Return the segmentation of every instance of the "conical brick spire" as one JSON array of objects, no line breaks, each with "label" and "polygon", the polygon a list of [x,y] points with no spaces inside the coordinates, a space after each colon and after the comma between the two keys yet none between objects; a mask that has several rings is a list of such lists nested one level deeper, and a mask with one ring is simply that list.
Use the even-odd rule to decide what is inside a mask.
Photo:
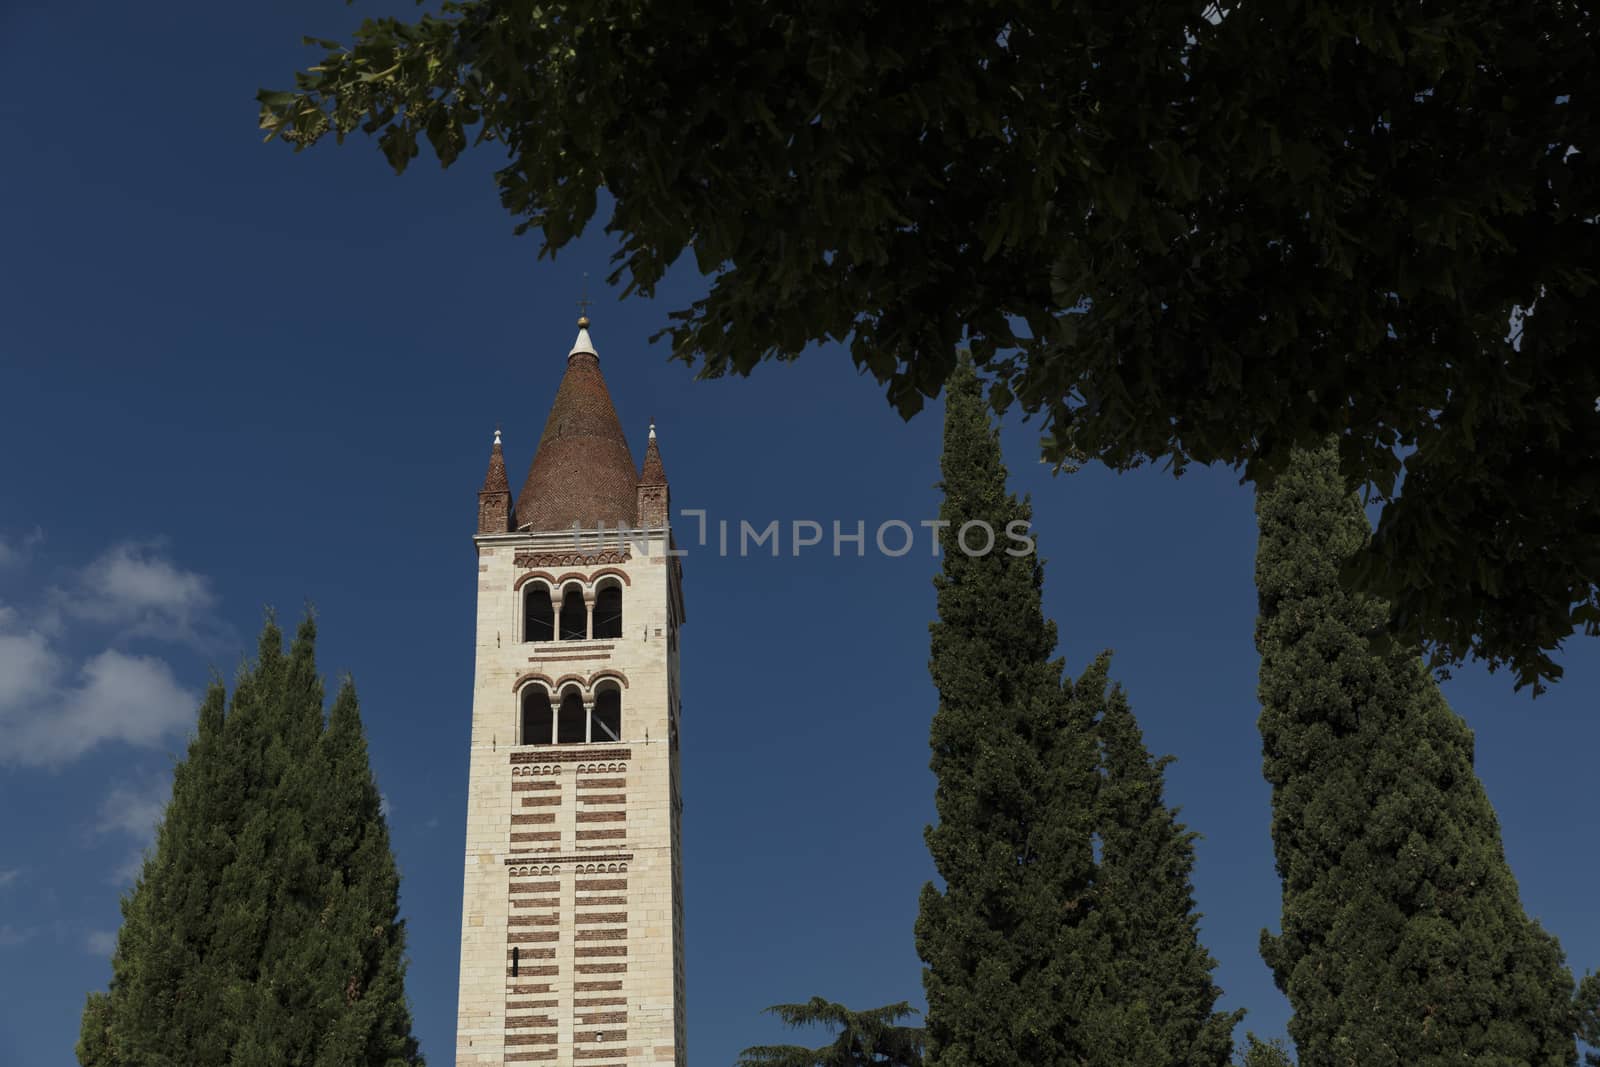
[{"label": "conical brick spire", "polygon": [[589,337],[586,318],[580,320],[580,329],[517,504],[515,514],[516,528],[539,531],[569,530],[576,524],[583,529],[632,525],[636,512],[636,468],[600,369],[598,356]]},{"label": "conical brick spire", "polygon": [[483,488],[479,491],[479,533],[503,533],[510,531],[511,497],[502,447],[501,432],[497,428]]},{"label": "conical brick spire", "polygon": [[642,528],[659,528],[666,526],[669,509],[669,493],[667,481],[657,442],[654,422],[650,426],[647,448],[637,490],[637,523]]},{"label": "conical brick spire", "polygon": [[647,448],[639,481],[639,485],[666,485],[667,481],[657,443],[655,426],[653,421],[650,425]]}]

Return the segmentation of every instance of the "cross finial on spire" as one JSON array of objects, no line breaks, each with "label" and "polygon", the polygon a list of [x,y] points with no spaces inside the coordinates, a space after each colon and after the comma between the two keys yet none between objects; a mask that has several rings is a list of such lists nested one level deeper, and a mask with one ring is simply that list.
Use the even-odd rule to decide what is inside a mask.
[{"label": "cross finial on spire", "polygon": [[494,434],[494,446],[499,447],[502,445],[501,434],[501,427],[497,424]]},{"label": "cross finial on spire", "polygon": [[649,424],[649,439],[653,441],[656,437],[656,425],[652,417]]},{"label": "cross finial on spire", "polygon": [[581,313],[577,324],[582,328],[586,328],[589,324],[587,309],[592,303],[588,296],[588,288],[587,283],[588,275],[585,271],[582,276],[584,283],[578,304]]}]

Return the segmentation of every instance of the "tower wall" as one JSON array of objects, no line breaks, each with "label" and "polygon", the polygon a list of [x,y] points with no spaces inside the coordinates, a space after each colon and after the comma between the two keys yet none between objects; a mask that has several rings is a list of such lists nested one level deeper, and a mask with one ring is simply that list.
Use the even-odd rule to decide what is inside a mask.
[{"label": "tower wall", "polygon": [[[534,1063],[594,1067],[685,1066],[677,729],[678,626],[683,618],[678,564],[667,552],[667,533],[657,528],[644,543],[626,543],[613,534],[601,545],[590,532],[576,551],[573,533],[479,534],[477,635],[466,840],[456,1064],[465,1065]],[[619,742],[519,745],[520,688],[533,682],[557,691],[575,684],[591,695],[602,677],[616,678],[622,689],[622,728]],[[539,578],[557,587],[578,577],[592,601],[595,581],[609,574],[624,582],[621,638],[523,642],[521,587]]]}]

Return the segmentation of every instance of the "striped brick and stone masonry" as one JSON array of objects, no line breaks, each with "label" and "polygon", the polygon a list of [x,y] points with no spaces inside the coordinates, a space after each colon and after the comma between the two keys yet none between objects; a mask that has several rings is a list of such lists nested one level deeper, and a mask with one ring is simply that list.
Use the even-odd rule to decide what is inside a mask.
[{"label": "striped brick and stone masonry", "polygon": [[[518,501],[516,516],[537,515],[541,523],[586,524],[597,500],[621,502],[624,462],[629,482],[661,491],[638,495],[645,522],[627,531],[522,528],[502,533],[498,512],[479,524],[476,668],[471,735],[456,1065],[552,1064],[561,1067],[686,1067],[678,755],[678,630],[684,618],[680,568],[657,497],[666,495],[658,454],[636,473],[602,382],[597,389],[598,360],[584,330],[568,362],[581,387],[559,392],[539,450],[564,440],[558,452],[535,460],[542,502]],[[560,606],[574,589],[588,611],[578,634],[535,628],[525,598],[537,590]],[[595,610],[606,585],[621,589],[621,624],[603,625]],[[571,495],[552,479],[553,470],[576,483]],[[585,437],[612,438],[590,451],[578,446]],[[617,468],[596,476],[584,463]],[[614,716],[620,690],[620,729]]]}]

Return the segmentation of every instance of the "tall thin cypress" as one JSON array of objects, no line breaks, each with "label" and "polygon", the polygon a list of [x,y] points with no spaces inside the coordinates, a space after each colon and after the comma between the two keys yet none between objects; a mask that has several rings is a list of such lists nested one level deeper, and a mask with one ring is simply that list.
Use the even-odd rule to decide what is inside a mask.
[{"label": "tall thin cypress", "polygon": [[314,665],[315,625],[307,618],[285,657],[280,630],[268,619],[255,664],[241,671],[226,715],[223,688],[214,684],[202,708],[196,736],[175,774],[173,795],[139,880],[126,897],[109,993],[91,995],[84,1016],[78,1059],[87,1067],[270,1067],[285,1065],[399,1067],[421,1064],[404,995],[404,927],[397,908],[398,879],[361,732],[353,688],[346,683],[325,726],[322,683]]},{"label": "tall thin cypress", "polygon": [[[948,387],[943,458],[942,572],[935,580],[939,618],[931,626],[931,672],[940,697],[930,730],[938,822],[925,836],[943,887],[929,883],[922,892],[915,942],[925,966],[927,1063],[932,1067],[1073,1063],[1083,1052],[1080,1021],[1093,1004],[1096,958],[1085,924],[1093,896],[1092,805],[1095,773],[1092,737],[1086,723],[1074,723],[1059,660],[1052,659],[1057,633],[1041,608],[1042,564],[1035,554],[1011,555],[1004,549],[1007,524],[1031,519],[1030,505],[1008,493],[1001,451],[972,369],[965,361]],[[985,541],[983,523],[997,538],[993,552],[972,555]]]},{"label": "tall thin cypress", "polygon": [[1472,734],[1442,697],[1414,650],[1369,645],[1384,623],[1386,605],[1348,594],[1339,583],[1340,568],[1370,534],[1359,500],[1344,488],[1332,444],[1298,455],[1289,469],[1258,497],[1259,545],[1256,566],[1260,611],[1257,627],[1264,770],[1273,795],[1273,839],[1284,892],[1280,935],[1262,934],[1262,953],[1295,1011],[1289,1025],[1301,1067],[1427,1067],[1469,1064],[1499,1067],[1563,1067],[1575,1063],[1573,981],[1555,940],[1525,914],[1503,852],[1497,818],[1474,771]]},{"label": "tall thin cypress", "polygon": [[1164,800],[1164,772],[1172,757],[1152,758],[1121,684],[1108,685],[1110,655],[1103,653],[1073,685],[1073,698],[1094,721],[1102,776],[1096,800],[1095,827],[1101,846],[1096,883],[1096,927],[1104,936],[1105,995],[1094,1062],[1152,1067],[1227,1067],[1233,1050],[1232,1031],[1245,1012],[1218,1012],[1214,1006],[1221,993],[1211,977],[1217,964],[1200,942],[1192,881],[1196,834],[1185,827]]}]

